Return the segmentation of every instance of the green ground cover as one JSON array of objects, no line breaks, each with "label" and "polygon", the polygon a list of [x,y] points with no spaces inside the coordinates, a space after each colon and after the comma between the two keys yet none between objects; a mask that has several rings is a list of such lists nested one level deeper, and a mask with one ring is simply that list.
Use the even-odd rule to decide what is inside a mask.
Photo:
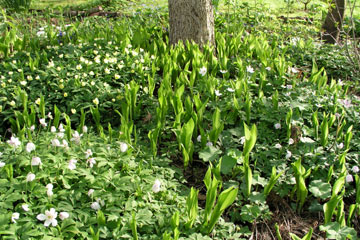
[{"label": "green ground cover", "polygon": [[308,233],[307,238],[356,239],[359,233],[360,199],[359,157],[360,143],[358,122],[360,109],[357,90],[358,75],[341,46],[325,45],[316,38],[320,21],[309,24],[299,20],[284,22],[267,11],[266,6],[255,11],[245,5],[216,15],[216,57],[209,46],[200,52],[198,46],[189,44],[170,47],[168,43],[168,22],[166,10],[162,8],[156,11],[149,5],[125,18],[113,19],[100,17],[73,19],[50,15],[36,15],[30,23],[26,14],[1,17],[0,58],[0,236],[4,239],[239,239],[259,238],[297,239],[289,233],[302,237]]}]

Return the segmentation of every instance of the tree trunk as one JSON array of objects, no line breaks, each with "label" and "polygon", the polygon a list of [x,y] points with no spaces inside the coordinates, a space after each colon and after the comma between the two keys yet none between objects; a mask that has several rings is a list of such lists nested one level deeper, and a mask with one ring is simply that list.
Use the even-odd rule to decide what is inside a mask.
[{"label": "tree trunk", "polygon": [[346,4],[346,0],[332,0],[331,6],[328,11],[325,21],[322,27],[323,31],[323,40],[328,43],[334,44],[335,43],[339,40],[340,32],[341,31],[344,18],[345,8]]},{"label": "tree trunk", "polygon": [[196,43],[201,47],[205,44],[209,43],[211,45],[215,45],[214,26],[214,12],[212,2],[211,0],[168,0],[169,5],[170,39],[170,44],[175,44],[180,40],[184,42],[187,40],[192,41],[192,40]]}]

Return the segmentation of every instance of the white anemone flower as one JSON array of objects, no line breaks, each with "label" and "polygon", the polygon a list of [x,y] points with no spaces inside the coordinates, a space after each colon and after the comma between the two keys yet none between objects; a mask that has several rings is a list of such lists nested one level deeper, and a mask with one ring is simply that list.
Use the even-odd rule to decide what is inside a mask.
[{"label": "white anemone flower", "polygon": [[65,131],[64,127],[62,123],[60,123],[59,128],[60,133],[61,132],[65,132]]},{"label": "white anemone flower", "polygon": [[29,206],[28,204],[22,204],[22,209],[26,212],[30,211]]},{"label": "white anemone flower", "polygon": [[91,149],[87,149],[85,153],[85,158],[88,158],[93,155],[92,150]]},{"label": "white anemone flower", "polygon": [[229,87],[228,89],[227,87],[227,91],[232,93],[236,91],[234,89]]},{"label": "white anemone flower", "polygon": [[69,218],[69,213],[67,212],[60,212],[59,214],[59,218],[62,220],[64,220],[68,218]]},{"label": "white anemone flower", "polygon": [[32,159],[31,165],[34,166],[38,166],[42,164],[40,157],[38,157],[34,156]]},{"label": "white anemone flower", "polygon": [[156,179],[152,187],[152,191],[155,193],[158,193],[161,189],[161,184],[160,180]]},{"label": "white anemone flower", "polygon": [[291,137],[288,142],[289,146],[290,145],[294,144],[294,141]]},{"label": "white anemone flower", "polygon": [[72,158],[69,162],[68,167],[71,171],[72,170],[76,169],[76,166],[77,160],[73,159]]},{"label": "white anemone flower", "polygon": [[40,118],[42,119],[39,119],[40,124],[44,127],[47,127],[47,124],[45,118]]},{"label": "white anemone flower", "polygon": [[17,147],[21,145],[21,143],[19,139],[19,138],[13,136],[10,138],[11,139],[6,142],[13,147],[17,148]]},{"label": "white anemone flower", "polygon": [[35,144],[31,142],[30,142],[28,143],[27,143],[26,147],[26,151],[29,153],[35,150],[36,148]]},{"label": "white anemone flower", "polygon": [[358,173],[360,170],[358,166],[354,166],[353,165],[352,170],[354,173]]},{"label": "white anemone flower", "polygon": [[90,197],[94,192],[94,189],[89,189],[88,193],[86,194]]},{"label": "white anemone flower", "polygon": [[53,188],[53,184],[50,183],[46,185],[47,191],[48,198],[49,196],[50,198],[53,194],[53,190],[52,192]]},{"label": "white anemone flower", "polygon": [[69,147],[68,143],[64,138],[62,141],[62,147],[67,148]]},{"label": "white anemone flower", "polygon": [[58,139],[55,139],[51,140],[51,142],[52,146],[57,147],[61,147],[60,141]]},{"label": "white anemone flower", "polygon": [[55,126],[51,126],[51,132],[54,133],[56,132],[56,127]]},{"label": "white anemone flower", "polygon": [[274,125],[275,129],[281,129],[281,124],[279,123],[277,123]]},{"label": "white anemone flower", "polygon": [[57,226],[57,222],[56,218],[58,214],[57,213],[54,208],[49,209],[51,210],[47,210],[46,209],[45,214],[41,214],[37,215],[37,219],[41,221],[45,221],[43,225],[47,227],[51,225],[54,227]]},{"label": "white anemone flower", "polygon": [[5,162],[0,161],[0,168],[4,167],[6,164]]},{"label": "white anemone flower", "polygon": [[60,132],[56,134],[57,137],[61,139],[64,138],[64,133],[62,132]]},{"label": "white anemone flower", "polygon": [[87,160],[87,164],[88,163],[90,168],[93,168],[93,165],[97,163],[96,162],[95,158],[90,158]]},{"label": "white anemone flower", "polygon": [[254,71],[253,67],[249,65],[249,66],[246,67],[246,71],[249,73],[254,73]]},{"label": "white anemone flower", "polygon": [[31,173],[28,173],[27,177],[26,178],[27,183],[28,182],[32,182],[35,178],[36,177],[35,174]]},{"label": "white anemone flower", "polygon": [[207,69],[204,65],[204,67],[200,68],[199,73],[201,76],[205,76],[206,72],[207,74]]},{"label": "white anemone flower", "polygon": [[99,210],[101,207],[99,203],[98,202],[94,202],[91,204],[91,208],[95,210]]},{"label": "white anemone flower", "polygon": [[72,134],[73,138],[70,140],[73,141],[77,144],[79,144],[82,136],[84,134],[80,134],[76,131]]},{"label": "white anemone flower", "polygon": [[16,223],[16,220],[18,220],[20,215],[18,212],[14,212],[12,215],[11,220],[13,223]]},{"label": "white anemone flower", "polygon": [[282,148],[281,144],[277,143],[276,145],[275,143],[275,148],[280,149]]},{"label": "white anemone flower", "polygon": [[128,145],[126,143],[122,142],[120,142],[120,151],[122,152],[126,152],[128,148]]},{"label": "white anemone flower", "polygon": [[287,150],[286,157],[286,159],[289,159],[292,155],[292,153],[291,152]]},{"label": "white anemone flower", "polygon": [[215,90],[215,95],[219,97],[222,96],[222,92],[221,94],[219,90]]},{"label": "white anemone flower", "polygon": [[346,182],[349,183],[354,181],[353,176],[349,174],[349,175],[346,176]]}]

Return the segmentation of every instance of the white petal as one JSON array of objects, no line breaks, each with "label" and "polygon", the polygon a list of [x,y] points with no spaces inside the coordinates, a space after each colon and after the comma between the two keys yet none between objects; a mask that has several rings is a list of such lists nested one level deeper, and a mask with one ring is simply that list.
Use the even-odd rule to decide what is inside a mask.
[{"label": "white petal", "polygon": [[51,224],[51,220],[48,220],[48,219],[44,222],[44,226],[47,227]]},{"label": "white petal", "polygon": [[43,221],[46,219],[46,218],[45,214],[38,214],[37,217],[38,220]]},{"label": "white petal", "polygon": [[57,226],[57,220],[56,219],[52,219],[51,222],[53,227]]}]

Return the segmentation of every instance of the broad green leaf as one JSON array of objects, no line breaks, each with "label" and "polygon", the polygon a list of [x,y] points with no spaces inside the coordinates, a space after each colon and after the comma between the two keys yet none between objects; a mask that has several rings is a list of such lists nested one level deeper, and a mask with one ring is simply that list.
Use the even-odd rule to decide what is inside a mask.
[{"label": "broad green leaf", "polygon": [[331,185],[328,183],[321,180],[315,180],[311,182],[309,186],[309,190],[315,197],[323,199],[326,199],[331,197]]},{"label": "broad green leaf", "polygon": [[221,166],[221,173],[226,174],[230,173],[235,165],[236,165],[237,161],[237,159],[227,155],[222,157]]},{"label": "broad green leaf", "polygon": [[354,228],[346,227],[348,226],[341,227],[341,225],[337,222],[331,222],[324,225],[322,225],[318,228],[322,231],[326,232],[326,237],[329,239],[343,240],[350,239],[357,239],[357,233]]},{"label": "broad green leaf", "polygon": [[206,162],[211,162],[218,158],[218,157],[222,152],[221,150],[213,146],[207,146],[205,149],[199,152],[199,158]]}]

